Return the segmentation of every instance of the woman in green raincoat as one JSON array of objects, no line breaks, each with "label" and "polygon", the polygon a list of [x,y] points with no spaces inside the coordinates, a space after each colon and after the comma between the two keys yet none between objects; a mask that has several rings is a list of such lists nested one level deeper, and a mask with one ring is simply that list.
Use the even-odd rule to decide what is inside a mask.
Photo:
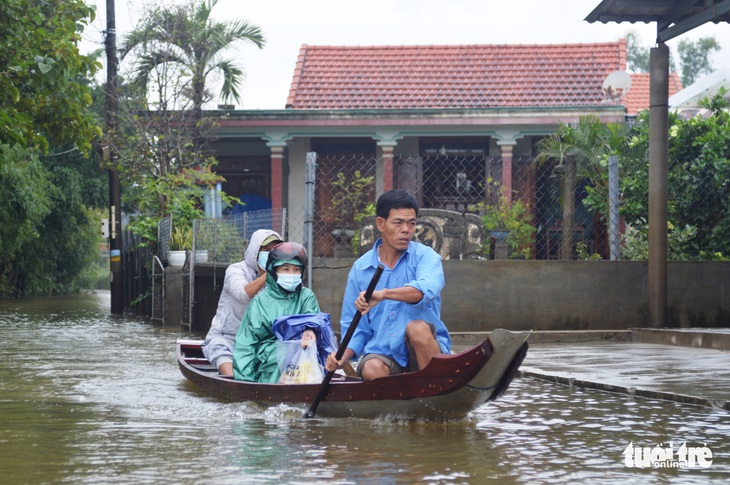
[{"label": "woman in green raincoat", "polygon": [[[277,338],[271,330],[271,325],[277,317],[286,315],[309,314],[320,313],[319,305],[315,295],[310,289],[302,286],[302,275],[306,267],[307,257],[305,249],[299,243],[285,242],[276,246],[270,251],[266,265],[267,274],[265,287],[250,303],[243,317],[241,325],[236,336],[233,357],[234,376],[236,380],[269,383],[276,383],[280,376],[277,360]],[[302,337],[304,341],[315,339],[315,333],[307,329]]]}]

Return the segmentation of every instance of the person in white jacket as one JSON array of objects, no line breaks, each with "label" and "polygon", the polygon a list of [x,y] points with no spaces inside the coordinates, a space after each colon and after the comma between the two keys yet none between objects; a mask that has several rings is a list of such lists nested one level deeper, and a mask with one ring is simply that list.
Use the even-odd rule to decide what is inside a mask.
[{"label": "person in white jacket", "polygon": [[229,265],[226,270],[224,283],[216,314],[213,318],[210,329],[203,344],[202,349],[206,359],[217,367],[221,375],[233,376],[233,350],[236,335],[241,324],[243,315],[250,301],[266,284],[266,271],[261,268],[265,266],[269,250],[283,241],[278,233],[272,230],[262,229],[254,232],[244,254],[244,261]]}]

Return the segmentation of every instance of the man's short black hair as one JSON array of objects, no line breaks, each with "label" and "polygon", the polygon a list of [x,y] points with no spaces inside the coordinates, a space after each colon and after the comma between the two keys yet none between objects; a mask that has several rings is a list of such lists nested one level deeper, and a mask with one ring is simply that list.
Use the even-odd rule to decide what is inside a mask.
[{"label": "man's short black hair", "polygon": [[419,208],[418,202],[414,196],[405,190],[391,190],[386,192],[385,192],[378,198],[376,206],[376,216],[384,219],[388,218],[391,209],[414,209],[417,217],[418,216]]}]

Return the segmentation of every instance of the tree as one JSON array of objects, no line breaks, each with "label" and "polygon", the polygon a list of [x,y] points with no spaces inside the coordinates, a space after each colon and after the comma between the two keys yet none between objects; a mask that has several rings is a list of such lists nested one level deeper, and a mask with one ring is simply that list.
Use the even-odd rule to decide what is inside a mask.
[{"label": "tree", "polygon": [[89,109],[92,102],[87,81],[100,66],[93,58],[79,54],[78,45],[82,28],[93,20],[95,9],[84,4],[84,0],[67,0],[60,2],[40,2],[32,0],[4,0],[0,13],[0,142],[11,146],[32,147],[47,152],[50,142],[71,144],[84,152],[90,151],[92,140],[102,133]]},{"label": "tree", "polygon": [[[120,172],[129,183],[124,199],[126,212],[137,213],[131,224],[132,230],[153,242],[156,238],[156,225],[159,219],[172,214],[183,225],[190,223],[204,188],[221,180],[209,170],[217,163],[207,148],[215,125],[211,119],[203,119],[202,110],[207,98],[206,84],[211,73],[220,73],[222,77],[221,95],[223,100],[240,99],[239,87],[243,78],[243,69],[224,56],[225,51],[238,42],[249,42],[261,48],[266,43],[259,28],[243,21],[218,22],[209,17],[218,0],[198,0],[192,4],[175,6],[151,11],[143,22],[126,37],[120,50],[123,58],[136,51],[137,55],[131,70],[131,83],[120,85],[122,115],[119,146],[114,147],[120,155]],[[224,195],[224,203],[232,200]]]},{"label": "tree", "polygon": [[714,72],[708,57],[710,53],[720,49],[720,46],[714,37],[699,38],[696,42],[682,39],[679,43],[678,50],[682,74],[682,82],[683,86],[688,86],[692,84],[704,74],[709,74]]},{"label": "tree", "polygon": [[18,146],[12,147],[0,144],[0,298],[16,295],[16,290],[22,277],[18,262],[22,257],[23,249],[40,237],[39,227],[44,219],[51,211],[51,202],[49,194],[53,187],[50,180],[50,176],[39,160],[38,155]]},{"label": "tree", "polygon": [[[669,201],[668,212],[669,259],[724,259],[730,255],[730,115],[724,91],[709,100],[703,100],[701,104],[711,112],[710,116],[686,119],[673,113],[670,116],[668,172],[668,187]],[[621,191],[623,195],[622,214],[629,226],[634,228],[641,237],[633,236],[638,245],[645,244],[645,228],[648,218],[648,113],[639,115],[630,144],[635,151],[622,155]]]},{"label": "tree", "polygon": [[100,65],[93,57],[80,55],[78,48],[81,30],[94,18],[94,8],[86,6],[82,0],[47,1],[23,0],[5,0],[0,8],[0,298],[74,292],[82,283],[81,276],[97,253],[98,225],[91,219],[89,207],[103,202],[105,187],[99,183],[98,159],[88,158],[95,138],[101,134],[92,100],[90,79]]},{"label": "tree", "polygon": [[[0,298],[69,293],[86,287],[92,264],[98,254],[99,230],[99,215],[92,215],[92,209],[107,206],[108,177],[99,167],[99,152],[94,150],[87,157],[68,145],[49,143],[49,155],[42,155],[32,148],[24,148],[17,144],[13,147],[6,145],[0,146]],[[98,86],[91,92],[102,91]]]},{"label": "tree", "polygon": [[[200,208],[206,189],[224,180],[211,171],[217,162],[210,154],[207,144],[216,125],[209,117],[193,125],[190,121],[192,110],[182,109],[172,109],[171,105],[187,107],[184,90],[180,89],[179,78],[170,70],[162,69],[154,80],[159,89],[171,93],[152,105],[155,109],[145,110],[144,94],[139,86],[126,83],[121,77],[118,91],[120,97],[119,136],[114,138],[116,143],[111,148],[117,152],[119,163],[118,167],[123,185],[123,212],[132,215],[128,229],[143,238],[143,244],[154,244],[157,239],[157,225],[162,218],[172,217],[175,225],[183,229],[191,229],[193,220],[205,214]],[[230,198],[222,194],[224,204],[232,202]],[[192,142],[197,135],[198,143]]]},{"label": "tree", "polygon": [[[649,72],[650,66],[650,49],[640,44],[637,34],[633,31],[629,31],[624,35],[627,42],[627,69],[633,72],[640,73],[645,73]],[[672,51],[670,49],[668,63],[670,72],[676,72],[675,62]]]},{"label": "tree", "polygon": [[82,200],[82,189],[86,181],[79,172],[62,165],[49,165],[29,148],[0,146],[0,262],[0,298],[68,293],[79,289],[81,274],[88,268],[96,254],[98,238],[98,224],[92,222],[89,210]]},{"label": "tree", "polygon": [[[564,233],[562,240],[562,259],[572,259],[572,230],[574,220],[576,187],[579,181],[587,181],[588,185],[586,189],[587,195],[583,202],[587,207],[600,214],[605,221],[608,216],[608,178],[607,169],[609,156],[617,154],[626,141],[629,130],[626,124],[605,124],[595,116],[580,117],[577,123],[561,125],[553,135],[542,140],[539,144],[540,152],[537,157],[537,163],[555,162],[554,173],[561,183],[560,192],[563,207],[562,224]],[[566,229],[571,237],[566,237]]]},{"label": "tree", "polygon": [[[714,37],[705,37],[693,42],[689,40],[681,40],[678,45],[678,51],[682,85],[686,87],[690,85],[703,75],[715,72],[708,58],[711,52],[720,50],[720,45]],[[639,43],[636,33],[629,30],[625,35],[627,43],[627,68],[634,72],[649,72],[650,50]],[[676,71],[675,62],[670,51],[669,67],[672,72]]]},{"label": "tree", "polygon": [[625,36],[627,43],[627,68],[634,72],[649,72],[649,67],[650,53],[648,48],[640,45],[636,32],[630,31],[625,34]]},{"label": "tree", "polygon": [[218,0],[198,0],[196,4],[178,5],[165,9],[151,11],[143,22],[126,37],[120,50],[120,56],[124,58],[135,49],[140,51],[133,73],[132,82],[147,89],[151,75],[164,66],[174,69],[187,81],[186,87],[193,111],[193,123],[202,120],[202,108],[206,98],[206,80],[211,73],[217,72],[222,75],[221,97],[225,101],[232,99],[240,102],[239,86],[243,78],[243,69],[232,60],[223,58],[223,53],[238,42],[248,42],[262,48],[266,42],[259,27],[243,21],[218,22],[210,18],[211,12]]}]

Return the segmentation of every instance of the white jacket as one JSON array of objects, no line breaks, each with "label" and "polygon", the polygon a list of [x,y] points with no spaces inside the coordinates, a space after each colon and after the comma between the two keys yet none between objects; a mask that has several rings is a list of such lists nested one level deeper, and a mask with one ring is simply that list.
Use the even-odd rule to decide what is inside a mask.
[{"label": "white jacket", "polygon": [[259,251],[263,241],[271,235],[281,239],[280,235],[272,230],[262,229],[254,232],[244,254],[244,261],[229,265],[226,270],[224,283],[216,314],[212,320],[211,326],[202,348],[205,357],[217,367],[226,362],[232,362],[232,353],[236,336],[242,320],[243,315],[250,301],[255,295],[248,296],[243,288],[259,276],[260,272],[257,261]]}]

